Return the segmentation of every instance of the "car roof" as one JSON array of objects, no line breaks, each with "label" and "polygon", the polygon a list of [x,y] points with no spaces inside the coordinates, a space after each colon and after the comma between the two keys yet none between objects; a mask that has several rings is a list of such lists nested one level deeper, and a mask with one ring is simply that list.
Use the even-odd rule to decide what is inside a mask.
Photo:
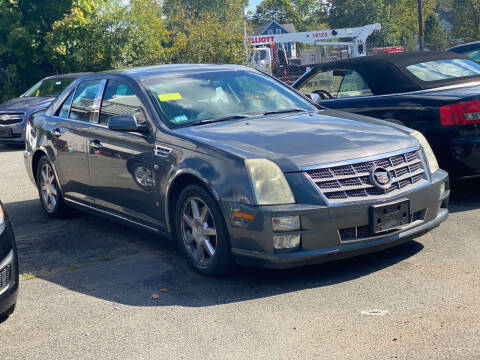
[{"label": "car roof", "polygon": [[142,79],[172,73],[196,73],[212,71],[239,70],[244,69],[251,70],[251,68],[239,65],[234,65],[226,64],[228,65],[205,64],[168,64],[164,65],[160,65],[137,67],[128,69],[124,69],[104,71],[96,74],[107,74],[117,75],[119,74],[128,76],[134,78],[138,78]]},{"label": "car roof", "polygon": [[472,42],[458,45],[452,47],[447,51],[451,51],[455,52],[461,50],[468,50],[480,47],[480,41],[474,41],[476,42]]},{"label": "car roof", "polygon": [[[461,83],[472,79],[479,80],[480,76],[432,81],[423,81],[415,76],[406,69],[407,66],[424,62],[448,59],[466,59],[472,61],[469,57],[459,54],[445,51],[441,52],[431,52],[410,52],[390,54],[384,54],[367,56],[331,62],[314,67],[315,72],[322,71],[347,69],[356,71],[362,76],[367,83],[374,94],[378,95],[409,92],[429,89]],[[306,81],[302,79],[299,81]]]},{"label": "car roof", "polygon": [[88,75],[93,73],[90,72],[83,72],[79,73],[71,73],[56,75],[49,76],[44,79],[76,79],[83,76]]}]

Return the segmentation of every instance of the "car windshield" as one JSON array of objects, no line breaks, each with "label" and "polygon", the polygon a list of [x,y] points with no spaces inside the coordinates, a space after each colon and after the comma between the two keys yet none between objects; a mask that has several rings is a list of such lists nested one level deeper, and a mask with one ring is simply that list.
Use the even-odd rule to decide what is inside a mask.
[{"label": "car windshield", "polygon": [[449,59],[445,60],[435,60],[407,66],[406,69],[422,81],[434,81],[459,78],[471,76],[476,76],[480,75],[480,65],[471,60],[465,59]]},{"label": "car windshield", "polygon": [[189,126],[209,121],[234,119],[242,116],[246,117],[270,112],[311,111],[317,110],[314,106],[290,89],[265,75],[247,70],[221,71],[183,74],[175,73],[144,79],[143,83],[153,98],[165,119],[174,127]]},{"label": "car windshield", "polygon": [[26,97],[55,97],[59,95],[74,79],[70,78],[62,78],[60,79],[46,79],[41,81],[37,83],[26,92],[23,96]]}]

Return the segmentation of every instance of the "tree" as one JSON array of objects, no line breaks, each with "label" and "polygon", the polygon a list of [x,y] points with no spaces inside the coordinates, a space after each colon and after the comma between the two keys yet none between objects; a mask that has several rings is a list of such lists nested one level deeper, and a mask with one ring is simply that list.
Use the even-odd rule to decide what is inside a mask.
[{"label": "tree", "polygon": [[48,54],[45,50],[46,35],[51,29],[56,20],[60,19],[72,7],[72,0],[14,0],[10,1],[0,1],[0,99],[4,100],[9,97],[17,95],[41,77],[53,71]]},{"label": "tree", "polygon": [[425,43],[427,48],[431,50],[436,50],[436,51],[445,49],[446,45],[446,34],[437,15],[435,13],[431,13],[427,18],[425,22]]},{"label": "tree", "polygon": [[453,36],[465,42],[475,41],[480,39],[480,0],[452,0],[452,5],[451,10],[455,18],[455,25],[453,29]]},{"label": "tree", "polygon": [[168,40],[168,36],[162,16],[162,10],[160,2],[156,0],[137,0],[128,5],[114,1],[101,3],[100,5],[88,10],[75,7],[61,20],[56,22],[52,31],[49,35],[49,49],[51,53],[51,60],[61,72],[86,71],[96,71],[114,68],[121,68],[148,64],[161,63],[165,61],[164,45]]},{"label": "tree", "polygon": [[[193,17],[187,8],[179,7],[176,13],[168,17],[168,26],[171,42],[168,51],[169,61],[173,63],[243,63],[246,58],[243,48],[243,28],[241,12],[236,3],[233,3],[224,9],[224,13],[219,19],[218,14],[207,11],[196,13]],[[226,36],[225,29],[229,29]]]},{"label": "tree", "polygon": [[296,8],[291,0],[262,0],[262,2],[257,6],[256,11],[253,17],[253,22],[258,25],[267,23],[271,21],[275,21],[279,23],[292,23],[296,24],[300,22],[301,17]]},{"label": "tree", "polygon": [[[359,26],[379,22],[382,26],[382,31],[370,38],[369,42],[376,46],[385,46],[402,45],[411,50],[414,46],[414,39],[418,31],[417,4],[417,0],[327,0],[328,20],[331,27],[336,28]],[[428,15],[433,12],[436,5],[436,0],[424,0],[424,14]]]}]

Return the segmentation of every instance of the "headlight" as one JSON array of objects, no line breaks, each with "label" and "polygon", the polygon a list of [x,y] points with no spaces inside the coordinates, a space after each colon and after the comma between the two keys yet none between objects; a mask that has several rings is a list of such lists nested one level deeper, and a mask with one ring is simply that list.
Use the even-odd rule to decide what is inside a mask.
[{"label": "headlight", "polygon": [[6,227],[5,220],[5,218],[2,207],[0,205],[0,233],[1,235],[4,231]]},{"label": "headlight", "polygon": [[432,174],[439,170],[439,166],[436,158],[433,151],[425,137],[419,132],[415,130],[414,130],[409,134],[414,137],[418,140],[422,147],[426,156],[430,172]]},{"label": "headlight", "polygon": [[247,159],[245,162],[246,168],[249,175],[256,199],[257,205],[268,205],[291,204],[296,202],[290,187],[281,170],[276,164],[266,159]]}]

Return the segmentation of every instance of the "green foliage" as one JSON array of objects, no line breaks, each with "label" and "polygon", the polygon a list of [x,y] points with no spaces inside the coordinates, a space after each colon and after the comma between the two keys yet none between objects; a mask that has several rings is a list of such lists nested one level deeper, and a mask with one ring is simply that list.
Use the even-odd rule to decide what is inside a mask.
[{"label": "green foliage", "polygon": [[216,14],[206,11],[193,14],[187,9],[179,7],[177,11],[168,18],[168,28],[170,32],[171,45],[168,50],[170,62],[175,63],[242,63],[246,58],[243,48],[243,37],[242,8],[234,3],[225,5],[221,22]]},{"label": "green foliage", "polygon": [[52,32],[48,34],[48,48],[51,54],[51,60],[62,72],[83,71],[95,71],[163,62],[165,54],[163,45],[167,40],[167,33],[161,16],[162,10],[160,3],[155,0],[135,0],[129,7],[116,2],[106,2],[89,9],[90,13],[79,7],[74,7],[62,20],[55,23]]},{"label": "green foliage", "polygon": [[450,8],[455,18],[455,25],[452,32],[454,37],[465,42],[475,41],[480,40],[480,0],[450,0],[451,4]]},{"label": "green foliage", "polygon": [[[414,49],[416,41],[414,35],[418,33],[418,23],[417,0],[328,0],[329,15],[328,20],[331,27],[336,28],[359,26],[379,22],[382,26],[382,31],[372,37],[369,41],[376,46],[389,46],[400,45],[405,46],[409,51]],[[436,5],[436,0],[423,0],[424,6],[423,12],[426,17],[432,13]]]},{"label": "green foliage", "polygon": [[123,68],[142,65],[175,62],[226,62],[239,63],[244,61],[242,11],[244,0],[165,0],[165,6],[161,0],[0,0],[0,101],[16,96],[41,78],[51,74],[84,71],[97,71],[114,68]]},{"label": "green foliage", "polygon": [[267,23],[273,20],[281,24],[286,23],[298,23],[300,20],[300,15],[296,8],[291,0],[264,0],[256,7],[256,12],[253,17],[253,21],[256,25]]},{"label": "green foliage", "polygon": [[437,51],[445,49],[447,46],[447,42],[445,30],[442,28],[441,23],[438,17],[435,13],[431,13],[427,18],[425,22],[425,30],[424,36],[425,44],[428,49]]}]

